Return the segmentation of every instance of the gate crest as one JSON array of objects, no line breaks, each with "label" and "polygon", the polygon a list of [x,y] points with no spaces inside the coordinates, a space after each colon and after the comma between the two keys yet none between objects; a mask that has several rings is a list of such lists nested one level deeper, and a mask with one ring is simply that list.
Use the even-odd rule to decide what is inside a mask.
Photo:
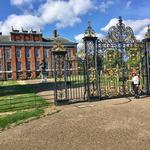
[{"label": "gate crest", "polygon": [[128,26],[126,27],[124,23],[123,22],[121,17],[119,17],[119,22],[115,25],[117,26],[113,26],[109,28],[108,33],[108,38],[111,39],[112,42],[117,42],[118,44],[118,42],[122,43],[120,42],[128,43],[132,43],[136,42],[136,41],[132,28]]}]

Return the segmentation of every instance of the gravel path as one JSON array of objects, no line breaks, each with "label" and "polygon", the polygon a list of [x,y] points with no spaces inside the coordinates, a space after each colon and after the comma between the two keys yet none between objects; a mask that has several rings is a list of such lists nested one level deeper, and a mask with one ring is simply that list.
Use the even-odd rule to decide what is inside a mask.
[{"label": "gravel path", "polygon": [[68,150],[150,150],[150,97],[147,98],[129,101],[128,99],[121,99],[105,101],[94,102],[88,103],[83,103],[58,107],[57,109],[61,109],[61,112],[32,121],[5,131],[0,134],[0,149],[3,150]]}]

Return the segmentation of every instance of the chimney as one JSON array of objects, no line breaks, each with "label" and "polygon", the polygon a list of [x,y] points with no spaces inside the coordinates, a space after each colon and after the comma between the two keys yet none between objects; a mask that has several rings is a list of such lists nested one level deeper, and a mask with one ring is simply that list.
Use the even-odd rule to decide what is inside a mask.
[{"label": "chimney", "polygon": [[58,35],[56,28],[53,33],[54,37],[57,37]]}]

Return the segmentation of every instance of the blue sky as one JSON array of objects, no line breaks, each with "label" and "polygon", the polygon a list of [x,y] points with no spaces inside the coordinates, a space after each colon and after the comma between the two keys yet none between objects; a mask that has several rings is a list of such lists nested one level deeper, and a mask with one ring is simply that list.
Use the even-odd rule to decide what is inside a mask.
[{"label": "blue sky", "polygon": [[133,28],[134,32],[138,39],[142,39],[147,29],[147,25],[150,24],[150,13],[149,9],[150,4],[150,0],[0,0],[0,31],[4,34],[9,34],[9,31],[11,31],[11,26],[15,26],[13,27],[20,30],[22,26],[25,29],[30,29],[37,30],[42,29],[43,34],[48,37],[51,36],[54,29],[58,29],[60,35],[75,41],[80,42],[83,35],[84,30],[86,29],[88,20],[90,20],[94,29],[99,37],[102,37],[107,34],[107,31],[110,26],[116,24],[118,16],[122,16],[125,24]]}]

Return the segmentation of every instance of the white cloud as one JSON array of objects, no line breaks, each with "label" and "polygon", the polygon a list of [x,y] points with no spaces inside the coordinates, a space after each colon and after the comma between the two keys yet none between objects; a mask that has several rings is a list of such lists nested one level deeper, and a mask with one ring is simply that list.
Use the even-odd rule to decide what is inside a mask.
[{"label": "white cloud", "polygon": [[84,33],[80,33],[82,34],[79,34],[74,37],[77,42],[83,41],[82,40],[83,36],[84,38]]},{"label": "white cloud", "polygon": [[8,16],[6,20],[2,21],[0,21],[1,22],[0,31],[4,33],[2,34],[7,34],[12,30],[10,30],[12,25],[13,26],[19,29],[22,27],[28,28],[32,26],[35,30],[37,27],[41,28],[45,25],[55,23],[57,28],[63,28],[68,26],[72,26],[77,23],[81,21],[80,17],[88,12],[89,10],[94,8],[93,3],[92,5],[92,0],[80,1],[82,0],[68,0],[70,1],[62,0],[36,0],[38,1],[32,0],[11,0],[11,4],[18,6],[20,6],[28,3],[29,5],[27,9],[27,10],[30,9],[29,6],[33,5],[34,2],[42,2],[39,7],[34,14],[29,11],[25,12],[21,15],[12,14],[9,16]]},{"label": "white cloud", "polygon": [[114,2],[110,0],[106,1],[102,1],[100,4],[99,8],[101,12],[105,12],[110,6],[114,4]]},{"label": "white cloud", "polygon": [[144,39],[144,37],[147,31],[148,27],[146,26],[141,30],[140,30],[136,36],[137,39],[140,40]]},{"label": "white cloud", "polygon": [[31,4],[31,6],[33,2],[43,2],[47,0],[10,0],[10,3],[13,5],[20,6],[26,4]]},{"label": "white cloud", "polygon": [[1,22],[0,31],[2,31],[4,35],[5,34],[9,34],[9,33],[11,30],[11,26],[12,26],[16,29],[21,29],[21,27],[26,28],[30,28],[39,29],[43,24],[41,20],[36,16],[28,15],[21,15],[19,16],[15,15],[11,15],[4,21],[6,22]]},{"label": "white cloud", "polygon": [[78,51],[79,50],[83,49],[83,45],[84,47],[83,43],[83,39],[82,38],[84,37],[84,33],[80,33],[82,34],[75,35],[74,39],[75,39],[78,44],[77,47]]},{"label": "white cloud", "polygon": [[104,37],[105,36],[101,33],[96,33],[96,35],[99,39],[103,39]]},{"label": "white cloud", "polygon": [[80,22],[80,16],[88,12],[93,6],[91,0],[82,1],[80,0],[76,0],[62,1],[58,1],[50,0],[48,1],[42,6],[41,6],[40,10],[39,10],[42,15],[41,16],[41,20],[42,18],[44,22],[49,23],[53,22],[57,22],[57,25],[55,25],[59,28],[68,26],[72,26],[76,23]]},{"label": "white cloud", "polygon": [[128,9],[130,8],[132,1],[128,1],[126,4],[125,8]]},{"label": "white cloud", "polygon": [[112,18],[109,22],[105,27],[101,28],[101,31],[107,32],[110,27],[116,25],[118,23],[118,19],[116,18]]},{"label": "white cloud", "polygon": [[18,6],[22,5],[26,3],[32,3],[34,1],[32,0],[10,0],[11,4],[14,5]]},{"label": "white cloud", "polygon": [[[46,3],[45,0],[38,0],[38,2],[45,2],[45,3],[42,3],[36,11],[36,13],[34,12],[35,15],[32,14],[28,12],[21,15],[11,14],[10,17],[9,15],[5,21],[0,21],[1,22],[0,31],[4,33],[2,34],[8,34],[11,30],[11,26],[15,26],[16,28],[27,27],[33,27],[34,29],[38,27],[41,28],[45,25],[55,23],[57,28],[63,28],[68,26],[72,26],[77,23],[81,21],[80,17],[89,11],[89,10],[94,8],[92,1],[93,0],[87,0],[83,1],[79,0],[68,0],[70,1],[63,0],[47,0]],[[31,6],[35,0],[11,0],[11,3],[18,6],[26,3],[30,3],[29,6]]]},{"label": "white cloud", "polygon": [[[147,25],[150,24],[150,19],[143,19],[139,20],[123,20],[123,22],[126,26],[130,26],[133,30],[138,40],[139,38],[139,40],[143,39],[147,29]],[[110,27],[116,25],[117,22],[118,24],[118,19],[116,18],[112,18],[114,19],[111,19],[107,25],[105,27],[101,28],[101,31],[103,31],[107,32]]]},{"label": "white cloud", "polygon": [[142,19],[140,20],[125,20],[125,22],[124,23],[132,28],[133,28],[134,32],[138,32],[142,30],[143,28],[149,24],[150,24],[150,19]]}]

